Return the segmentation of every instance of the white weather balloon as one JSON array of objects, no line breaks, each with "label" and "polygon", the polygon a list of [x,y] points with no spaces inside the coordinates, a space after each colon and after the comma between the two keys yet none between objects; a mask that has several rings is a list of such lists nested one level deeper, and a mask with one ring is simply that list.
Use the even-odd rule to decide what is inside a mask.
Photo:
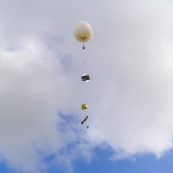
[{"label": "white weather balloon", "polygon": [[80,21],[76,23],[74,27],[73,33],[75,38],[79,41],[81,42],[85,42],[89,41],[92,37],[93,35],[93,31],[91,26],[88,22],[84,21]]}]

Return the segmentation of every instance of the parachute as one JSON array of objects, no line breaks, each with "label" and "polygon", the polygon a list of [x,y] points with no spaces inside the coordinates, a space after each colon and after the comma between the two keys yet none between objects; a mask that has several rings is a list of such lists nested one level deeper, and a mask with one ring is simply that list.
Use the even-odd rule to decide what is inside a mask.
[{"label": "parachute", "polygon": [[[81,42],[84,42],[82,43],[89,41],[92,37],[93,35],[93,31],[91,26],[88,22],[84,21],[80,21],[76,23],[73,30],[73,34],[76,39]],[[84,44],[83,43],[83,48],[84,50],[85,48]]]},{"label": "parachute", "polygon": [[84,74],[81,76],[82,80],[82,81],[87,82],[91,81],[90,80],[90,76],[85,74]]}]

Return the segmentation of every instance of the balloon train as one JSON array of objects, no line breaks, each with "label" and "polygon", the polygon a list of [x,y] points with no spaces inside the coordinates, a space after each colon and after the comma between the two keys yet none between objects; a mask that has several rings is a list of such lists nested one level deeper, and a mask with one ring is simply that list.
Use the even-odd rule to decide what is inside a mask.
[{"label": "balloon train", "polygon": [[[85,47],[84,43],[89,41],[92,37],[93,35],[93,31],[91,25],[86,21],[82,21],[84,20],[77,22],[74,27],[73,32],[74,37],[75,37],[77,41],[78,39],[78,41],[83,43],[83,49],[84,51]],[[85,74],[84,73],[81,77],[82,81],[86,82],[86,83],[90,81],[90,76]],[[89,126],[87,122],[87,121],[89,117],[88,115],[85,115],[84,119],[81,121],[81,125],[86,124],[86,128],[89,128]],[[88,104],[85,103],[81,105],[81,109],[84,110],[88,109]]]}]

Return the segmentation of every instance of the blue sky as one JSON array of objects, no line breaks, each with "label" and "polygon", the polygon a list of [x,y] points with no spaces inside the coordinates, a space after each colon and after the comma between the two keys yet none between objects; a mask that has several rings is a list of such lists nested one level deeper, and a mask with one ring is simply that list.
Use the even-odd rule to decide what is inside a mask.
[{"label": "blue sky", "polygon": [[[82,172],[87,173],[87,172],[96,173],[103,173],[107,172],[110,173],[114,172],[125,173],[133,173],[137,172],[146,173],[151,173],[156,172],[161,173],[165,172],[167,173],[171,173],[173,167],[172,164],[173,158],[172,151],[167,152],[162,158],[158,159],[156,159],[154,155],[148,154],[137,156],[136,155],[135,160],[130,160],[126,159],[117,161],[110,161],[109,157],[111,152],[110,150],[105,150],[97,149],[95,152],[93,160],[87,164],[84,159],[80,160],[76,160],[73,164],[74,168],[74,172],[78,173]],[[57,173],[62,173],[66,172],[66,170],[57,166],[52,166],[54,167],[50,167],[48,172],[52,173],[59,172]],[[9,170],[9,169],[5,164],[1,164],[0,171],[4,173],[13,173],[16,171]]]},{"label": "blue sky", "polygon": [[[124,1],[114,0],[99,2],[95,0],[81,1],[61,0],[14,0],[10,2],[0,0],[0,172],[7,173],[47,173],[62,172],[69,173],[88,172],[99,173],[106,172],[110,173],[115,172],[123,173],[138,172],[160,172],[168,173],[172,171],[173,127],[173,58],[173,26],[172,22],[173,14],[173,3],[168,0],[128,0]],[[82,50],[82,44],[73,37],[73,30],[75,23],[80,20],[87,20],[93,28],[93,38],[85,44],[86,49]],[[91,128],[87,129],[79,123],[87,115],[89,115],[88,122]],[[87,83],[81,82],[81,77],[84,73],[90,75],[91,81]],[[86,111],[81,110],[81,104],[87,103],[89,107]]]},{"label": "blue sky", "polygon": [[162,158],[158,160],[152,155],[148,154],[140,156],[136,156],[136,159],[134,160],[120,160],[115,162],[111,162],[110,160],[106,158],[106,155],[104,151],[102,151],[98,150],[96,158],[89,164],[87,164],[85,163],[80,161],[75,164],[79,166],[76,166],[75,168],[75,172],[79,172],[83,171],[84,173],[91,172],[102,173],[106,172],[110,173],[114,172],[127,173],[137,172],[148,173],[158,172],[161,173],[165,172],[167,173],[171,173],[172,168],[172,164],[171,163],[173,158],[172,153],[171,151]]}]

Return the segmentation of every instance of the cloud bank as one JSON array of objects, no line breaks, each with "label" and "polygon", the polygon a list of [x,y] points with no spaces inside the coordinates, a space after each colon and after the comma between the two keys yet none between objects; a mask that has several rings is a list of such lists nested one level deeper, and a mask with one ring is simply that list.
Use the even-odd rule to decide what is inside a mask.
[{"label": "cloud bank", "polygon": [[[123,2],[116,1],[100,2],[99,7],[96,1],[76,2],[73,7],[69,4],[73,3],[67,0],[63,1],[24,1],[16,0],[11,4],[4,1],[0,1],[0,80],[0,150],[1,160],[6,162],[13,168],[25,172],[46,172],[50,164],[68,165],[69,170],[71,161],[83,156],[88,161],[92,159],[92,152],[95,147],[111,147],[114,152],[112,158],[117,159],[132,156],[139,153],[152,153],[159,157],[166,151],[172,148],[173,122],[173,79],[173,62],[172,57],[173,35],[172,30],[173,4],[169,1],[152,1],[140,2],[135,0]],[[94,32],[94,37],[86,46],[86,50],[82,51],[82,46],[73,37],[72,32],[73,24],[80,19],[88,20],[92,25]],[[88,110],[90,127],[87,131],[79,124],[84,115],[80,107],[82,102],[86,102],[90,105]],[[86,85],[79,80],[82,73],[89,73],[92,81]]]}]

